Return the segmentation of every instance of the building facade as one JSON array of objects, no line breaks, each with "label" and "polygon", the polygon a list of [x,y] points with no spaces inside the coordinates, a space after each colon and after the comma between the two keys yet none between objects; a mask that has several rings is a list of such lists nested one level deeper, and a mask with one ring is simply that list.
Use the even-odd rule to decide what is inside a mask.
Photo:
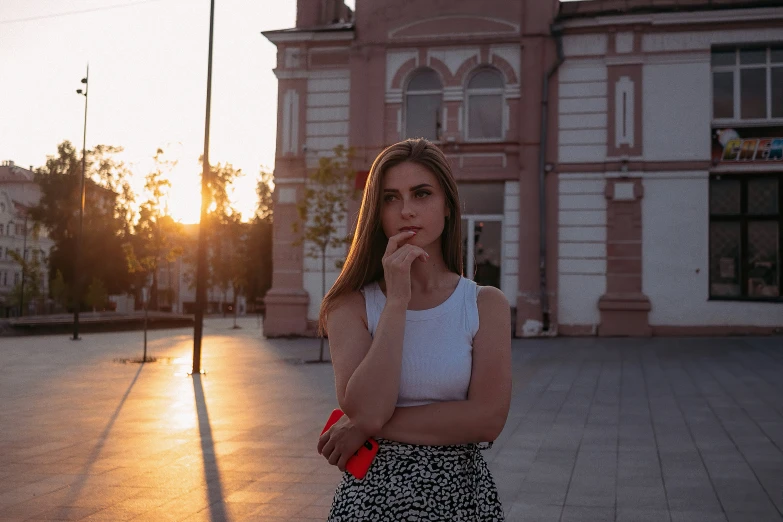
[{"label": "building facade", "polygon": [[[0,167],[0,316],[19,316],[21,311],[25,315],[44,312],[47,307],[49,289],[48,260],[53,244],[45,229],[34,230],[32,220],[28,218],[28,209],[40,199],[40,190],[33,180],[32,171],[17,166],[11,161],[4,161]],[[22,290],[22,280],[30,290],[32,283],[31,279],[35,274],[26,273],[14,254],[31,265],[37,263],[39,268],[38,281],[39,297],[23,303],[24,311],[20,310],[18,295]]]},{"label": "building facade", "polygon": [[[463,204],[465,276],[502,289],[512,306],[515,335],[619,335],[767,331],[783,326],[780,278],[780,163],[776,163],[775,138],[781,136],[778,100],[783,99],[779,57],[781,8],[726,1],[716,10],[710,2],[623,2],[595,0],[564,4],[556,2],[357,0],[354,14],[338,0],[299,0],[296,28],[263,33],[278,49],[279,112],[276,162],[273,286],[266,298],[265,333],[269,336],[312,333],[322,297],[319,260],[307,257],[291,231],[309,172],[338,145],[353,147],[359,187],[374,158],[384,147],[407,137],[426,137],[438,143],[452,163]],[[744,139],[764,140],[766,152],[751,161],[735,159],[751,153]],[[345,253],[337,248],[328,253],[328,268]],[[327,274],[327,289],[338,276],[336,267]],[[344,223],[346,233],[355,223],[355,212]],[[718,149],[733,139],[732,155]],[[731,212],[717,205],[733,204]]]},{"label": "building facade", "polygon": [[783,9],[778,2],[724,2],[717,9],[712,2],[690,2],[686,10],[676,2],[656,2],[656,8],[631,0],[620,10],[608,2],[593,1],[563,4],[555,28],[561,32],[564,61],[558,72],[558,148],[555,169],[558,185],[558,329],[560,333],[614,335],[763,333],[783,330],[783,300],[781,296],[781,205],[783,198]]}]

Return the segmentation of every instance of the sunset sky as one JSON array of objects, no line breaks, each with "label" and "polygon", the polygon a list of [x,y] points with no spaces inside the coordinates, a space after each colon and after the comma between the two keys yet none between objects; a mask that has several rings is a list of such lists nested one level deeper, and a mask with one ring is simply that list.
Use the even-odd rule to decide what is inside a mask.
[{"label": "sunset sky", "polygon": [[[144,175],[151,169],[152,157],[159,146],[180,163],[172,176],[171,214],[185,222],[197,222],[200,203],[200,165],[197,158],[203,152],[210,0],[1,0],[0,7],[0,96],[3,121],[0,127],[0,160],[12,160],[23,167],[41,166],[62,140],[68,139],[80,150],[82,145],[84,99],[75,92],[89,62],[90,70],[87,147],[105,143],[125,147],[124,160],[133,167],[137,190],[141,190]],[[235,188],[234,201],[246,217],[253,213],[256,201],[255,184],[261,166],[273,168],[276,118],[275,48],[259,32],[294,26],[296,0],[217,0],[215,14],[210,161],[231,163],[245,174]]]},{"label": "sunset sky", "polygon": [[[133,169],[137,191],[141,191],[144,175],[151,169],[152,158],[159,147],[179,163],[173,174],[170,209],[174,217],[185,222],[197,222],[200,203],[200,165],[197,158],[203,152],[210,0],[0,0],[0,104],[3,120],[0,126],[0,160],[12,160],[21,167],[41,166],[61,141],[68,139],[80,150],[82,146],[84,98],[75,92],[89,62],[90,70],[87,147],[103,144],[125,147],[123,158]],[[277,81],[272,72],[276,62],[275,47],[262,36],[260,31],[292,27],[295,23],[296,0],[217,0],[215,17],[210,162],[230,162],[246,175],[236,183],[234,201],[245,217],[252,215],[256,203],[255,186],[260,167],[274,168]],[[353,8],[354,0],[345,1]]]}]

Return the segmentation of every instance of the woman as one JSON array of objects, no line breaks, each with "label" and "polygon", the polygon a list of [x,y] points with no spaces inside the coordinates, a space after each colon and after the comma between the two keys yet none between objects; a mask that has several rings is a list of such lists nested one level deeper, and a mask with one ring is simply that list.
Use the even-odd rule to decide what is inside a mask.
[{"label": "woman", "polygon": [[340,276],[323,300],[320,318],[321,333],[328,331],[338,402],[345,415],[319,438],[318,452],[343,472],[347,461],[369,436],[379,441],[380,449],[364,480],[345,473],[335,495],[329,517],[331,522],[424,520],[503,521],[503,513],[492,478],[478,446],[496,439],[506,422],[511,395],[510,310],[503,293],[495,287],[480,287],[462,276],[461,225],[457,187],[447,160],[439,149],[424,139],[402,141],[385,149],[376,159],[369,174],[353,242]]}]

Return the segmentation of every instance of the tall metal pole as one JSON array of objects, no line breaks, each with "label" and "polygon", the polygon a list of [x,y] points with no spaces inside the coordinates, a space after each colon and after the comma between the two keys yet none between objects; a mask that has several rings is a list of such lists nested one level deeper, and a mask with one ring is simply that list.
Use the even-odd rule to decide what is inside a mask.
[{"label": "tall metal pole", "polygon": [[81,252],[83,241],[83,223],[85,204],[86,151],[86,133],[88,98],[88,89],[89,65],[88,63],[86,76],[81,81],[84,85],[84,89],[78,89],[77,93],[83,95],[85,99],[83,141],[82,167],[80,191],[79,222],[79,230],[77,239],[76,258],[74,269],[74,323],[73,340],[79,340],[79,309],[81,301]]},{"label": "tall metal pole", "polygon": [[198,242],[197,257],[196,290],[196,302],[192,374],[198,374],[201,370],[201,349],[204,309],[206,305],[207,239],[207,213],[210,197],[209,183],[211,175],[209,160],[209,141],[211,97],[212,63],[215,0],[211,0],[208,60],[205,133],[204,150],[202,158],[202,168],[201,207]]}]

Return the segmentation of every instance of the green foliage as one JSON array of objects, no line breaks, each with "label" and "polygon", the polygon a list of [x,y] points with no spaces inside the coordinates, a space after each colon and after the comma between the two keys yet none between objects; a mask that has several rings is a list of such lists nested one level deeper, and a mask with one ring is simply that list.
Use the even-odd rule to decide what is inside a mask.
[{"label": "green foliage", "polygon": [[130,184],[130,180],[133,175],[129,168],[121,161],[115,157],[125,150],[121,147],[105,145],[96,145],[95,150],[87,152],[93,156],[94,168],[93,180],[103,187],[107,188],[116,195],[113,206],[114,217],[120,221],[123,227],[124,236],[130,236],[135,216],[134,206],[136,195]]},{"label": "green foliage", "polygon": [[68,302],[69,298],[68,289],[61,271],[57,269],[55,277],[50,281],[50,290],[51,296],[56,303],[64,308],[68,308]]},{"label": "green foliage", "polygon": [[[27,306],[34,300],[43,296],[43,268],[45,260],[40,256],[31,254],[30,259],[25,260],[23,256],[14,251],[9,250],[9,254],[13,261],[17,263],[22,269],[22,279],[11,288],[10,295],[10,301],[18,307]],[[22,296],[22,287],[24,293]]]},{"label": "green foliage", "polygon": [[272,185],[273,179],[273,172],[263,169],[260,172],[256,190],[258,198],[258,204],[254,219],[267,222],[272,222],[273,216],[273,201],[272,196],[273,190]]},{"label": "green foliage", "polygon": [[272,252],[273,190],[272,172],[262,168],[259,174],[256,191],[258,198],[258,203],[254,217],[246,227],[244,272],[245,276],[244,293],[249,303],[255,303],[264,296],[271,286],[272,276]]},{"label": "green foliage", "polygon": [[249,303],[256,303],[259,298],[263,298],[267,291],[271,288],[272,282],[272,223],[257,217],[248,225],[247,243],[246,241],[247,258],[245,269],[247,284],[245,288],[245,294]]},{"label": "green foliage", "polygon": [[208,227],[209,249],[208,253],[209,277],[210,286],[217,286],[225,298],[229,288],[237,288],[243,285],[245,281],[245,274],[240,265],[243,261],[244,241],[241,226],[241,214],[231,205],[228,189],[231,184],[242,175],[241,169],[234,169],[231,164],[219,165],[212,167],[209,185],[210,206],[208,216]]},{"label": "green foliage", "polygon": [[339,146],[334,149],[334,156],[320,158],[318,168],[310,174],[304,193],[304,198],[298,203],[297,208],[300,220],[292,225],[294,233],[299,234],[298,244],[304,242],[307,246],[306,253],[307,257],[318,258],[325,255],[327,247],[336,248],[350,243],[350,237],[338,235],[338,227],[346,217],[348,200],[356,198],[356,191],[354,187],[355,172],[352,168],[353,150]]},{"label": "green foliage", "polygon": [[162,290],[158,288],[158,276],[159,268],[181,256],[184,250],[185,236],[183,226],[170,216],[164,202],[171,185],[169,180],[170,174],[176,163],[165,159],[163,150],[159,148],[154,157],[155,169],[145,177],[145,189],[148,199],[140,206],[138,223],[136,223],[134,238],[122,245],[129,273],[133,275],[133,286],[138,299],[140,289],[151,282],[148,308],[155,310],[159,309],[159,294],[168,302],[172,301],[169,297],[173,292],[170,279],[168,288]]},{"label": "green foliage", "polygon": [[85,297],[86,303],[93,311],[105,309],[108,299],[108,292],[106,287],[100,279],[93,277],[93,278],[89,286]]},{"label": "green foliage", "polygon": [[[84,233],[81,250],[80,280],[84,282],[84,274],[91,274],[103,281],[108,282],[108,292],[113,293],[126,292],[131,284],[122,246],[131,228],[127,218],[131,203],[130,192],[125,195],[115,193],[113,189],[118,187],[130,191],[127,181],[130,172],[114,156],[122,150],[115,147],[99,146],[87,152],[85,185],[86,191],[83,229]],[[76,290],[75,269],[81,195],[82,162],[77,152],[69,141],[65,141],[57,146],[57,154],[48,157],[45,165],[35,170],[35,179],[41,190],[40,202],[29,211],[37,227],[45,227],[54,243],[49,259],[50,278],[59,270],[70,295],[82,296],[84,291]],[[79,306],[83,305],[83,299],[78,299]]]}]

